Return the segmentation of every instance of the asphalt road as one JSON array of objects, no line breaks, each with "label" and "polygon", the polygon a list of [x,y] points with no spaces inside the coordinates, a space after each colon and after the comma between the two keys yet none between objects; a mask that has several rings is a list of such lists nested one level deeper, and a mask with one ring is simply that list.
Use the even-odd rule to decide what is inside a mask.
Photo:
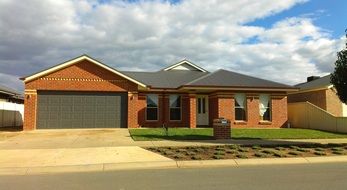
[{"label": "asphalt road", "polygon": [[265,190],[279,189],[284,190],[294,190],[298,189],[309,190],[347,190],[347,163],[335,163],[333,164],[313,164],[291,165],[246,166],[238,167],[212,168],[190,169],[170,169],[148,170],[136,170],[102,172],[55,174],[24,176],[0,176],[0,189],[8,190],[13,189],[18,189],[22,190],[27,189],[39,190],[50,189],[81,189],[85,190],[92,189],[100,189],[129,190],[133,189],[150,190],[162,189],[169,190],[173,189],[186,190],[211,190],[216,189],[221,190],[225,189],[232,190],[242,190],[246,189]]}]

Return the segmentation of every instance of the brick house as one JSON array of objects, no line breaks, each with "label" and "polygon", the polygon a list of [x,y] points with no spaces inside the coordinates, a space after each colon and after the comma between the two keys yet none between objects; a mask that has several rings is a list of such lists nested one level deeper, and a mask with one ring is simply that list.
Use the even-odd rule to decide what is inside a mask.
[{"label": "brick house", "polygon": [[212,73],[186,60],[182,61],[156,72],[142,72],[118,71],[86,55],[76,58],[21,79],[25,82],[25,107],[24,130],[62,128],[111,128],[122,127],[126,128],[149,127],[160,127],[164,124],[170,127],[184,127],[193,128],[202,126],[209,127],[214,118],[224,117],[231,120],[233,127],[248,127],[279,128],[286,125],[287,119],[287,93],[297,90],[294,87],[225,70],[218,70]]},{"label": "brick house", "polygon": [[301,102],[305,102],[307,101],[325,110],[335,116],[340,117],[347,117],[347,105],[341,102],[336,94],[336,90],[330,82],[330,75],[328,75],[323,77],[313,76],[307,78],[307,82],[295,85],[295,87],[299,88],[299,91],[294,92],[290,92],[288,96],[288,103]]}]

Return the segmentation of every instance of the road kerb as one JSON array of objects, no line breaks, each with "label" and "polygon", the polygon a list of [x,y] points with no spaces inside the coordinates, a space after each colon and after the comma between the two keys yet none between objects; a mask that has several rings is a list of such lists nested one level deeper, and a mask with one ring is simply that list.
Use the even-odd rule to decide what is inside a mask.
[{"label": "road kerb", "polygon": [[245,159],[235,159],[236,163],[241,166],[244,165],[260,165],[277,164],[297,164],[308,163],[308,161],[302,157],[294,157],[292,158],[263,158]]},{"label": "road kerb", "polygon": [[56,166],[38,167],[31,167],[27,169],[27,175],[38,174],[57,173],[62,173],[81,172],[88,172],[103,171],[103,164],[91,164],[87,165],[72,165]]},{"label": "road kerb", "polygon": [[169,168],[177,168],[177,164],[176,162],[172,160],[173,161],[165,161],[147,162],[138,162],[120,163],[105,163],[104,166],[104,171],[120,170],[139,169],[150,169]]},{"label": "road kerb", "polygon": [[305,157],[306,160],[310,163],[317,163],[334,162],[347,162],[347,156],[324,156],[318,157],[319,156],[315,157]]},{"label": "road kerb", "polygon": [[214,166],[212,167],[225,166],[237,166],[237,164],[234,159],[226,159],[222,160],[205,160],[187,161],[176,161],[177,163],[177,167],[180,168],[186,168],[203,167],[207,167]]}]

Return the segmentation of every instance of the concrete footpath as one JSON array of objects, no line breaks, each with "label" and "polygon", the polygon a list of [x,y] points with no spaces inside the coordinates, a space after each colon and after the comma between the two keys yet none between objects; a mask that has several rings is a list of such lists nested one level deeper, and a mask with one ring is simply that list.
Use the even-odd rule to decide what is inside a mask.
[{"label": "concrete footpath", "polygon": [[307,157],[285,158],[266,158],[244,159],[204,160],[194,161],[176,161],[168,158],[163,160],[159,159],[156,161],[143,161],[133,162],[103,163],[86,164],[66,165],[43,166],[9,167],[0,167],[0,175],[34,175],[54,173],[84,172],[104,172],[118,170],[126,170],[149,169],[157,169],[180,168],[191,168],[214,167],[222,167],[231,166],[240,167],[250,165],[262,165],[285,164],[306,164],[329,163],[347,163],[347,156],[323,156],[319,157]]}]

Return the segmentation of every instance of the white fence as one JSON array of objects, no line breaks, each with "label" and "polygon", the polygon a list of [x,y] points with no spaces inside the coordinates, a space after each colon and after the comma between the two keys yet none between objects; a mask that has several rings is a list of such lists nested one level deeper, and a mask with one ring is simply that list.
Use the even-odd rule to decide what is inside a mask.
[{"label": "white fence", "polygon": [[0,102],[0,127],[12,127],[21,126],[23,125],[24,113],[24,106],[23,104],[19,104],[7,102]]},{"label": "white fence", "polygon": [[297,128],[304,128],[321,130],[334,132],[347,133],[347,117],[336,117],[332,115],[326,111],[308,102],[300,102],[296,103],[288,103],[288,119],[292,127]]}]

